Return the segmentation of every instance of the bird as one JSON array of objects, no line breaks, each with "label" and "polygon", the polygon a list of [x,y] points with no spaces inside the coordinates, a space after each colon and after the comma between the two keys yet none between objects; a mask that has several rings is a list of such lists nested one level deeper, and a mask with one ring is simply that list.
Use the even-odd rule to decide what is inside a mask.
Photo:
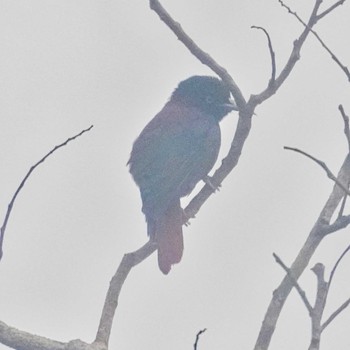
[{"label": "bird", "polygon": [[187,220],[180,203],[181,198],[190,194],[199,181],[208,179],[208,174],[216,162],[220,150],[221,138],[219,122],[232,111],[237,109],[228,87],[223,81],[216,77],[196,75],[180,82],[163,108],[144,128],[133,144],[128,164],[130,173],[140,190],[142,202],[142,210],[146,219],[148,236],[157,244],[159,268],[163,274],[168,274],[174,264],[179,263],[182,257],[184,247],[182,226]]}]

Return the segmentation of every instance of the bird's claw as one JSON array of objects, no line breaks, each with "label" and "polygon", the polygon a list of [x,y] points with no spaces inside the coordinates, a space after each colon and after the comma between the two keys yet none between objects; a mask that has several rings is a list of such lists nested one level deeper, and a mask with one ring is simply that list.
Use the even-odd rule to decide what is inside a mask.
[{"label": "bird's claw", "polygon": [[[189,220],[192,219],[186,214],[185,210],[182,210],[182,217],[184,225],[187,227],[191,224]],[[194,219],[194,216],[193,217]]]}]

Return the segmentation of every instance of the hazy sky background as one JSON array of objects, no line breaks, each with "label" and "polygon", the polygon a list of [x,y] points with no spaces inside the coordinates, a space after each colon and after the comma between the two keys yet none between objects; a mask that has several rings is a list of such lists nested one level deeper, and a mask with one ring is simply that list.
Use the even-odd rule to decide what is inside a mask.
[{"label": "hazy sky background", "polygon": [[[53,155],[33,174],[17,200],[5,237],[3,259],[0,264],[0,320],[20,329],[62,341],[79,338],[90,343],[94,339],[108,284],[124,253],[137,249],[148,240],[138,189],[131,179],[126,165],[133,142],[144,126],[162,107],[179,81],[195,74],[213,74],[196,60],[149,8],[148,1],[76,0],[0,1],[0,119],[0,158],[1,162],[0,217],[4,217],[8,203],[27,170],[54,146],[94,123],[93,130]],[[110,349],[126,350],[145,349],[192,349],[196,333],[206,327],[207,331],[200,339],[199,350],[252,349],[273,290],[285,274],[272,258],[274,251],[289,265],[294,259],[330,193],[333,185],[318,166],[299,155],[283,150],[284,145],[298,147],[322,159],[336,174],[347,152],[342,120],[336,106],[342,103],[350,115],[349,84],[345,76],[311,35],[302,51],[301,61],[278,93],[257,109],[251,132],[238,165],[223,185],[221,191],[210,198],[185,232],[185,250],[183,260],[165,278],[158,269],[155,254],[131,271],[122,291],[112,333]],[[208,52],[230,72],[246,97],[263,89],[270,78],[271,66],[265,37],[262,32],[250,29],[251,25],[263,26],[269,31],[276,52],[277,70],[282,68],[302,27],[277,1],[245,0],[163,0],[163,5],[203,49]],[[283,311],[270,349],[306,349],[309,343],[310,321],[298,295],[293,291]],[[350,6],[347,2],[317,25],[316,29],[345,65],[350,65]],[[350,313],[347,309],[325,332],[322,341],[322,350],[349,349]],[[325,263],[328,272],[350,240],[348,228],[327,238],[320,247],[310,266],[318,262]],[[350,296],[350,256],[341,265],[335,279],[326,316]],[[222,124],[224,157],[235,129],[237,114],[231,113]],[[313,302],[316,278],[308,269],[300,282]],[[289,0],[288,4],[306,19],[314,2]],[[333,5],[334,1],[324,1],[324,8]]]}]

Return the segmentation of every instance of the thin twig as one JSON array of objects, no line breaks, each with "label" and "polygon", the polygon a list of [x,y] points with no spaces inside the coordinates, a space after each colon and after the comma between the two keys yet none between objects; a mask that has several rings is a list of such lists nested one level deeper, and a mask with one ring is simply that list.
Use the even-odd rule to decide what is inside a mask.
[{"label": "thin twig", "polygon": [[272,68],[271,77],[269,82],[268,87],[272,86],[275,82],[276,78],[276,66],[275,53],[273,49],[272,42],[269,34],[265,28],[258,26],[251,26],[251,28],[258,29],[262,30],[265,34],[267,38],[268,42],[268,44],[271,60],[271,64]]},{"label": "thin twig", "polygon": [[[326,292],[329,292],[336,271],[340,263],[345,256],[350,250],[350,245],[348,245],[346,249],[345,249],[337,260],[334,266],[331,271],[330,276],[328,283],[328,291]],[[349,304],[350,303],[350,299],[349,299],[343,303],[340,307],[333,312],[327,320],[323,323],[322,328],[321,326],[322,331],[343,311]]]},{"label": "thin twig", "polygon": [[30,168],[15,192],[8,206],[7,212],[6,212],[4,221],[0,230],[0,261],[3,254],[2,247],[5,233],[8,221],[14,205],[16,199],[21,190],[32,173],[35,169],[57,150],[65,146],[70,142],[74,140],[92,129],[93,125],[88,128],[83,130],[79,133],[74,136],[69,138],[64,142],[56,146],[50,151],[42,158]]},{"label": "thin twig", "polygon": [[291,270],[284,263],[279,256],[275,253],[273,253],[273,257],[274,257],[276,262],[282,267],[287,274],[301,298],[308,311],[309,315],[311,315],[313,311],[313,308],[308,300],[308,299],[305,292],[300,286],[297,281],[292,274]]},{"label": "thin twig", "polygon": [[349,122],[349,118],[346,114],[342,105],[340,104],[338,107],[339,110],[343,119],[344,123],[344,131],[348,144],[348,150],[350,153],[350,137]]},{"label": "thin twig", "polygon": [[329,281],[329,285],[331,285],[334,275],[338,267],[338,266],[347,253],[350,251],[350,245],[347,245],[349,246],[345,249],[337,260],[332,270],[331,271]]},{"label": "thin twig", "polygon": [[338,6],[343,5],[343,3],[347,0],[340,0],[331,6],[326,10],[321,13],[317,16],[318,18],[319,19],[320,19],[325,16],[332,11],[338,7]]},{"label": "thin twig", "polygon": [[310,32],[310,29],[316,24],[317,20],[316,16],[320,5],[321,5],[322,0],[316,0],[314,7],[312,10],[308,23],[308,26],[304,28],[304,29],[297,39],[293,42],[293,48],[286,63],[280,73],[276,78],[274,84],[270,84],[267,88],[258,94],[252,94],[249,99],[248,104],[249,107],[254,110],[256,106],[260,104],[275,94],[282,85],[289,75],[300,58],[301,49],[304,43]]},{"label": "thin twig", "polygon": [[[348,145],[348,151],[350,154],[350,133],[349,122],[349,118],[346,114],[342,105],[340,104],[338,107],[344,122],[344,133],[346,137]],[[339,211],[338,217],[342,215],[343,215],[344,210],[347,198],[347,196],[344,196],[341,207]]]},{"label": "thin twig", "polygon": [[350,298],[349,298],[337,309],[331,314],[327,320],[323,323],[321,327],[321,331],[323,331],[338,315],[349,306],[350,302]]},{"label": "thin twig", "polygon": [[[303,24],[306,29],[308,26],[301,18],[297,13],[297,12],[294,11],[287,5],[281,0],[278,0],[278,1],[283,8],[287,9],[288,13],[292,14],[293,16],[297,18],[299,22]],[[316,19],[320,18],[319,17],[316,13],[315,18]],[[323,1],[321,0],[322,1],[317,1],[320,3]],[[311,30],[310,27],[309,29]]]},{"label": "thin twig", "polygon": [[331,50],[325,43],[321,38],[316,31],[312,30],[311,31],[313,34],[317,39],[323,48],[329,53],[331,57],[346,75],[348,80],[350,81],[350,72],[349,70],[340,60]]},{"label": "thin twig", "polygon": [[[304,27],[310,30],[310,31],[316,38],[324,49],[329,53],[331,57],[336,63],[343,71],[346,75],[349,81],[350,81],[350,73],[347,67],[341,63],[341,62],[337,57],[329,48],[321,38],[308,24],[303,21],[301,17],[281,0],[278,0],[283,7],[287,9],[289,13],[293,15]],[[339,1],[328,9],[323,12],[315,17],[316,22],[332,11],[337,7],[345,2],[345,0],[341,0],[343,1]]]},{"label": "thin twig", "polygon": [[194,345],[194,350],[197,350],[197,346],[199,341],[199,339],[202,333],[204,333],[207,329],[205,328],[201,330],[197,333]]},{"label": "thin twig", "polygon": [[328,177],[329,178],[333,181],[348,195],[350,195],[350,192],[348,188],[342,184],[330,170],[324,162],[319,160],[318,159],[303,151],[299,149],[286,146],[285,145],[284,149],[289,150],[302,154],[315,162],[324,169]]},{"label": "thin twig", "polygon": [[[340,104],[338,107],[339,110],[343,119],[344,125],[344,133],[346,137],[348,146],[348,151],[350,154],[350,133],[349,122],[349,118],[346,114],[342,105]],[[345,194],[338,214],[338,218],[342,216],[344,211],[347,199],[347,197]],[[350,183],[349,182],[347,187],[348,188]]]}]

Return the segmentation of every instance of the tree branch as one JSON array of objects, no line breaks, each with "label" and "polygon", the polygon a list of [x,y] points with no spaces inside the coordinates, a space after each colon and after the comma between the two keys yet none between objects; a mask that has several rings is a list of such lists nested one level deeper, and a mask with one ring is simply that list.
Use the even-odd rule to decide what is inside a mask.
[{"label": "tree branch", "polygon": [[329,53],[331,57],[335,62],[341,69],[345,74],[348,80],[350,81],[350,72],[348,68],[344,65],[342,63],[340,60],[331,50],[325,43],[321,38],[316,31],[312,30],[311,31],[312,33],[317,39],[323,48]]},{"label": "tree branch", "polygon": [[197,333],[194,345],[194,350],[197,350],[197,348],[200,336],[205,332],[206,332],[207,329],[205,328],[201,330]]},{"label": "tree branch", "polygon": [[7,212],[6,212],[4,221],[0,230],[0,260],[1,260],[3,253],[2,247],[5,233],[7,225],[9,219],[16,199],[21,190],[24,186],[26,182],[34,170],[56,151],[61,148],[65,146],[70,142],[74,140],[92,129],[93,125],[88,128],[83,130],[79,133],[69,138],[64,142],[56,146],[51,150],[47,154],[31,167],[25,176],[17,189],[14,194],[8,206]]},{"label": "tree branch", "polygon": [[326,10],[319,14],[317,15],[318,19],[320,19],[325,16],[331,12],[339,6],[344,4],[346,0],[342,0],[338,1],[334,4],[332,5]]},{"label": "tree branch", "polygon": [[251,28],[258,29],[262,30],[265,34],[267,38],[268,42],[269,51],[270,53],[272,70],[271,72],[271,76],[270,80],[268,84],[268,88],[272,86],[275,82],[276,78],[276,66],[275,53],[273,49],[272,42],[269,34],[266,29],[262,28],[264,27],[255,26],[251,26]]},{"label": "tree branch", "polygon": [[[311,32],[316,38],[324,49],[329,53],[331,57],[336,63],[343,71],[346,75],[349,81],[350,81],[350,73],[347,67],[343,65],[339,59],[337,57],[329,48],[317,33],[306,24],[296,12],[291,10],[289,7],[280,0],[279,1],[282,6],[286,8],[290,14],[292,14],[304,27],[309,29]],[[331,12],[340,5],[342,5],[345,1],[346,0],[341,0],[336,3],[320,14],[319,13],[316,17],[316,22]],[[321,0],[322,3],[323,0]]]},{"label": "tree branch", "polygon": [[19,330],[4,323],[0,321],[0,343],[5,345],[13,349],[20,350],[108,350],[108,348],[104,346],[104,344],[99,343],[95,343],[89,344],[78,339],[72,340],[66,343],[53,340],[40,336],[31,334],[27,332]]},{"label": "tree branch", "polygon": [[349,306],[350,302],[350,298],[349,298],[337,309],[333,312],[330,316],[323,324],[321,328],[322,332],[337,316]]},{"label": "tree branch", "polygon": [[324,310],[327,297],[328,289],[328,285],[324,278],[324,267],[322,264],[318,263],[311,269],[315,274],[317,278],[317,290],[315,304],[311,315],[312,331],[312,335],[309,350],[318,350],[320,346],[321,334],[322,333],[321,326],[321,321]]},{"label": "tree branch", "polygon": [[348,188],[342,184],[330,170],[324,162],[319,160],[318,159],[303,151],[299,149],[285,146],[284,149],[289,150],[302,154],[315,162],[324,169],[328,177],[329,178],[333,181],[348,195],[350,195],[350,192]]},{"label": "tree branch", "polygon": [[[341,219],[344,217],[344,213],[347,197],[346,193],[343,198],[342,202],[340,206],[337,218],[338,219],[336,220]],[[348,186],[346,187],[349,187],[349,183]]]},{"label": "tree branch", "polygon": [[326,225],[324,225],[320,232],[323,235],[327,235],[331,233],[335,232],[347,227],[350,223],[350,215],[346,216],[338,216],[334,223]]},{"label": "tree branch", "polygon": [[136,251],[124,255],[120,264],[114,276],[112,277],[105,301],[96,337],[94,343],[97,344],[102,343],[107,349],[110,335],[113,323],[113,320],[118,303],[120,292],[128,275],[132,268],[143,261],[153,253],[157,248],[156,243],[150,240]]},{"label": "tree branch", "polygon": [[338,107],[339,110],[343,119],[344,125],[344,133],[346,137],[348,145],[348,150],[350,153],[350,137],[349,122],[349,118],[346,114],[342,105],[340,104]]},{"label": "tree branch", "polygon": [[[298,39],[294,41],[293,49],[284,67],[278,77],[275,79],[274,84],[268,84],[267,88],[259,94],[251,95],[247,104],[254,110],[256,106],[260,104],[275,94],[290,74],[296,63],[300,59],[300,55],[301,49],[306,39],[310,32],[312,27],[317,23],[317,13],[320,6],[323,0],[316,0],[315,4],[309,19],[307,26],[304,30],[300,35]],[[278,1],[285,7],[283,2],[280,0]]]},{"label": "tree branch", "polygon": [[340,263],[345,256],[350,250],[350,244],[342,253],[336,262],[330,274],[329,282],[329,286],[330,286],[332,282],[336,271]]},{"label": "tree branch", "polygon": [[[350,299],[348,299],[337,309],[333,312],[330,316],[323,324],[321,328],[321,331],[323,331],[340,313],[347,308],[350,303]],[[333,281],[335,273],[340,263],[345,256],[350,250],[350,245],[347,245],[349,246],[345,249],[337,260],[334,266],[331,271],[330,276],[328,283],[328,288],[327,292],[328,294]]]},{"label": "tree branch", "polygon": [[300,286],[297,281],[292,274],[290,269],[285,265],[281,259],[277,254],[273,253],[273,256],[278,264],[282,267],[289,277],[294,286],[301,298],[305,306],[308,311],[309,315],[312,315],[313,311],[313,309],[307,297],[305,292]]},{"label": "tree branch", "polygon": [[45,350],[49,349],[52,350],[65,350],[65,343],[59,342],[42,337],[35,335],[19,330],[4,323],[0,321],[0,342],[5,345],[9,347],[14,349],[25,350]]},{"label": "tree branch", "polygon": [[[304,244],[290,268],[290,270],[296,281],[306,268],[310,260],[320,243],[325,236],[323,233],[324,225],[329,223],[343,197],[344,192],[336,183],[328,199],[320,213],[318,218]],[[282,309],[287,298],[290,292],[294,286],[289,276],[285,276],[274,293],[265,315],[254,350],[267,350],[269,345]],[[347,155],[337,177],[341,183],[348,183],[350,179],[350,157]]]}]

